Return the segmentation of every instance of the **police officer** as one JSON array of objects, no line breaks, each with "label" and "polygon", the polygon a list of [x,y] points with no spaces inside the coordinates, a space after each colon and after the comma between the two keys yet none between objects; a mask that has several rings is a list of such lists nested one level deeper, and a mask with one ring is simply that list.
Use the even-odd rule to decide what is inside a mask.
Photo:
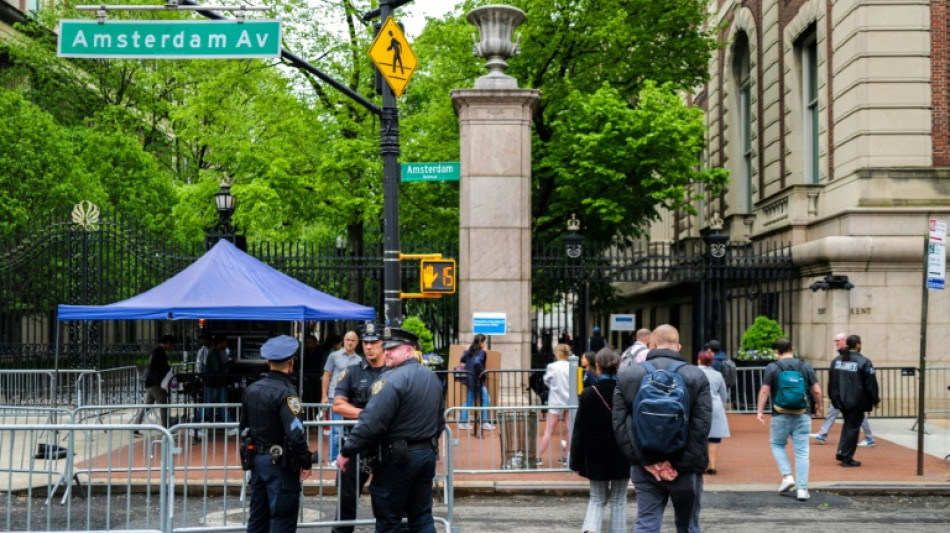
[{"label": "police officer", "polygon": [[[371,386],[386,370],[382,340],[384,326],[370,323],[362,326],[358,329],[365,357],[358,364],[349,366],[344,370],[333,395],[333,412],[347,419],[357,419],[369,401],[371,394]],[[354,465],[341,473],[339,484],[340,499],[337,520],[354,520],[356,516],[359,496],[370,475],[370,470],[366,464],[360,464],[358,468]],[[333,527],[332,533],[352,533],[353,526]],[[359,461],[364,462],[368,457],[361,456]]]},{"label": "police officer", "polygon": [[299,348],[299,342],[291,336],[281,335],[270,339],[261,347],[260,353],[270,367],[267,375],[247,388],[242,399],[241,435],[245,445],[250,444],[245,452],[249,461],[244,464],[251,469],[251,497],[247,533],[268,532],[295,532],[302,481],[310,476],[312,460],[300,414],[302,410],[301,403],[289,375],[293,368],[293,356]]},{"label": "police officer", "polygon": [[414,356],[412,344],[419,339],[411,332],[395,328],[384,328],[383,340],[387,370],[371,387],[372,397],[345,441],[337,461],[340,469],[346,471],[351,458],[359,454],[377,453],[377,462],[373,469],[374,480],[370,486],[377,533],[393,533],[398,532],[402,516],[407,516],[410,532],[435,533],[432,515],[432,485],[435,474],[438,439],[445,427],[442,385],[435,373],[423,367]]}]

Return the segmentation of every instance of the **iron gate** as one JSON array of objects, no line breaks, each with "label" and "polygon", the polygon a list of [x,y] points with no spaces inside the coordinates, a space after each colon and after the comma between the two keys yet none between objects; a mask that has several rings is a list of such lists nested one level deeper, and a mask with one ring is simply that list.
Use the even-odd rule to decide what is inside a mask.
[{"label": "iron gate", "polygon": [[[713,233],[705,238],[669,243],[634,242],[601,246],[578,246],[576,235],[568,235],[564,240],[535,246],[533,253],[532,289],[534,300],[534,368],[541,368],[550,357],[553,343],[570,341],[576,354],[586,350],[589,326],[598,325],[607,332],[610,313],[630,313],[636,315],[637,327],[653,328],[666,322],[679,328],[684,352],[695,356],[704,343],[712,339],[720,340],[726,353],[736,353],[742,336],[757,316],[766,316],[779,322],[786,334],[793,335],[792,288],[798,272],[792,261],[790,244],[763,242],[729,242],[724,235]],[[632,332],[612,335],[607,340],[611,346],[622,349],[634,341]]]},{"label": "iron gate", "polygon": [[[0,368],[53,368],[56,333],[56,308],[58,304],[101,305],[127,299],[159,284],[187,267],[205,252],[205,243],[178,244],[151,236],[120,217],[100,215],[92,204],[82,203],[73,212],[73,220],[53,222],[33,227],[16,238],[0,241]],[[373,308],[382,316],[383,256],[381,243],[366,243],[364,255],[356,255],[333,243],[323,246],[251,243],[248,253],[276,269],[323,292]],[[61,366],[100,369],[141,363],[162,333],[176,334],[183,350],[196,351],[198,327],[195,321],[113,320],[105,321],[71,321],[64,323],[60,348]],[[445,351],[457,338],[457,295],[446,295],[437,300],[414,300],[405,302],[405,316],[419,316],[432,331],[437,350]],[[457,255],[456,244],[407,243],[402,246],[407,253],[442,253],[449,258]],[[419,287],[418,266],[410,262],[402,264],[402,287]],[[329,329],[339,332],[354,325],[335,321]]]}]

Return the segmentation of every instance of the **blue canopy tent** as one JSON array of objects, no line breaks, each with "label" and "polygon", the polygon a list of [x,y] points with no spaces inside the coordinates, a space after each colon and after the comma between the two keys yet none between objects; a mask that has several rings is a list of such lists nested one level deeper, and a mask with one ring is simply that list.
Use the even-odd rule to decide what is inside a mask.
[{"label": "blue canopy tent", "polygon": [[58,321],[125,319],[135,320],[156,319],[220,319],[294,321],[317,320],[372,320],[376,314],[373,308],[360,305],[325,294],[274,269],[240,250],[227,240],[220,240],[215,246],[183,271],[153,288],[126,300],[106,305],[58,305]]},{"label": "blue canopy tent", "polygon": [[[360,305],[325,294],[276,270],[242,251],[226,240],[220,240],[204,255],[178,274],[149,290],[126,300],[106,305],[58,305],[57,321],[126,319],[131,320],[164,319],[217,319],[291,321],[322,320],[373,320],[376,314],[373,308]],[[58,372],[59,328],[57,328],[55,367]],[[301,358],[304,350],[301,344]]]}]

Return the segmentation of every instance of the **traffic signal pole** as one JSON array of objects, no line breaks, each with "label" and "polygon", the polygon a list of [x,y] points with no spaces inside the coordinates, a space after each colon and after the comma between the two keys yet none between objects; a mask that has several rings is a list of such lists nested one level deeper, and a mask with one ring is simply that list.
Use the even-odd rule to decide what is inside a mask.
[{"label": "traffic signal pole", "polygon": [[[381,111],[380,129],[381,133],[380,150],[383,162],[384,220],[384,302],[385,324],[399,326],[402,322],[402,306],[400,282],[400,248],[398,196],[401,170],[398,163],[399,145],[398,112],[395,95],[388,83],[381,83],[383,104]],[[380,0],[379,13],[380,21],[386,21],[392,14],[395,8],[408,2],[410,0]]]}]

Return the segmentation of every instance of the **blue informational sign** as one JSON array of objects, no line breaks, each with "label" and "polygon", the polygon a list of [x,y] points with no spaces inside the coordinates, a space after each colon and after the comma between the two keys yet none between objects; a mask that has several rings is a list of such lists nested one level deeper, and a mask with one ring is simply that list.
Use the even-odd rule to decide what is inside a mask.
[{"label": "blue informational sign", "polygon": [[506,313],[473,313],[473,331],[475,334],[494,335],[506,335]]}]

